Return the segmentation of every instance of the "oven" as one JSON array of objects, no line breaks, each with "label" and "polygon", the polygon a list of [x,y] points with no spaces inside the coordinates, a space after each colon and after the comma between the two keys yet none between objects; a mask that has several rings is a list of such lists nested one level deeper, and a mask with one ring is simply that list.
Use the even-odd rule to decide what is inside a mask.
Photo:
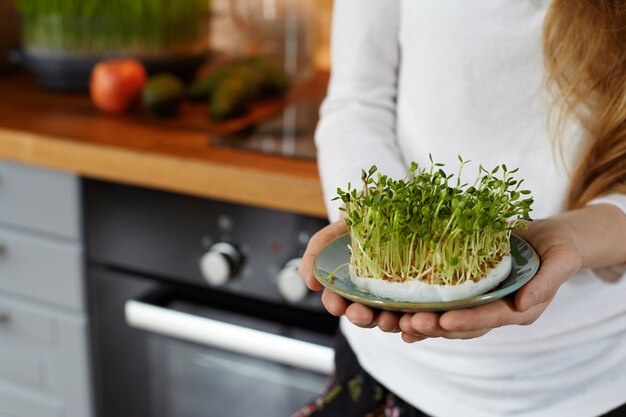
[{"label": "oven", "polygon": [[93,372],[98,417],[278,417],[287,416],[321,393],[333,366],[332,340],[338,320],[324,312],[318,294],[309,293],[297,276],[297,265],[310,236],[326,224],[325,220],[282,212],[85,179],[83,186],[89,309]]}]

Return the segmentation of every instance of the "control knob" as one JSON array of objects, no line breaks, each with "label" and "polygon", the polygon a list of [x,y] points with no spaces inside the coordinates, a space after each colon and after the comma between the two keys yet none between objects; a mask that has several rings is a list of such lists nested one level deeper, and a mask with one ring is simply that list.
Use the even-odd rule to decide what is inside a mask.
[{"label": "control knob", "polygon": [[298,270],[301,260],[301,258],[294,258],[287,262],[278,275],[277,283],[280,294],[288,301],[293,303],[303,301],[308,295],[309,291],[306,285],[299,275]]},{"label": "control knob", "polygon": [[242,256],[234,246],[228,243],[220,242],[212,245],[207,253],[203,255],[200,261],[200,266],[201,272],[208,283],[214,286],[221,286],[227,283],[229,279],[233,277],[242,260]]}]

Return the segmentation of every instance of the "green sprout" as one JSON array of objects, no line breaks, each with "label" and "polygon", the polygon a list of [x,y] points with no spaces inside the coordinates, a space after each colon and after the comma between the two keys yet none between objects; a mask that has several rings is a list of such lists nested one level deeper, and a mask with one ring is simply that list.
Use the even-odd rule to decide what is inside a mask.
[{"label": "green sprout", "polygon": [[457,176],[445,173],[443,164],[432,162],[428,171],[413,161],[406,178],[395,180],[377,172],[376,165],[362,172],[362,189],[358,190],[349,184],[346,192],[338,188],[338,197],[342,202],[351,239],[351,261],[357,276],[372,277],[397,282],[420,280],[431,284],[452,285],[470,280],[478,281],[505,256],[510,253],[510,233],[524,221],[531,221],[529,215],[533,201],[529,190],[519,189],[523,182],[512,177],[519,169],[509,171],[504,164],[488,171],[480,165],[476,180],[473,185],[461,184],[461,172],[466,162],[459,156],[460,166]]}]

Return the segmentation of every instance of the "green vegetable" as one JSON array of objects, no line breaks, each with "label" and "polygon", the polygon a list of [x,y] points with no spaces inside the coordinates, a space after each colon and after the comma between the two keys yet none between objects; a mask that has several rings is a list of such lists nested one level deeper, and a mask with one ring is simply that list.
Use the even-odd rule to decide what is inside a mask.
[{"label": "green vegetable", "polygon": [[260,57],[250,57],[241,61],[242,65],[247,66],[260,72],[263,80],[262,88],[263,94],[270,95],[280,95],[286,92],[290,85],[290,80],[285,71],[266,58]]},{"label": "green vegetable", "polygon": [[148,82],[144,89],[142,97],[144,105],[154,114],[158,116],[165,117],[173,116],[177,114],[180,108],[185,92],[183,82],[177,77],[171,74],[164,73],[153,76]]},{"label": "green vegetable", "polygon": [[343,203],[351,238],[352,263],[356,270],[357,275],[387,279],[393,281],[422,280],[429,283],[451,285],[483,277],[487,269],[495,265],[510,252],[510,233],[524,220],[530,220],[529,215],[533,201],[528,190],[519,189],[524,180],[516,180],[511,176],[519,170],[508,170],[505,164],[488,171],[481,165],[474,185],[460,184],[461,170],[466,163],[459,155],[460,167],[456,180],[443,170],[443,164],[432,162],[428,171],[412,162],[407,178],[400,180],[394,180],[382,174],[374,175],[378,169],[374,166],[362,173],[363,186],[360,191],[348,184],[347,191],[337,189],[338,197]]},{"label": "green vegetable", "polygon": [[266,58],[260,57],[249,57],[240,60],[226,67],[217,70],[192,84],[188,90],[188,95],[192,101],[210,100],[210,112],[212,117],[219,120],[241,115],[247,111],[253,102],[264,97],[284,94],[289,88],[290,82],[286,73]]},{"label": "green vegetable", "polygon": [[192,83],[188,89],[188,96],[193,101],[205,101],[212,97],[213,93],[221,83],[232,71],[232,67],[227,67],[216,71],[201,79]]},{"label": "green vegetable", "polygon": [[262,57],[248,57],[240,60],[226,67],[219,69],[196,81],[189,87],[188,92],[189,97],[195,101],[201,101],[210,99],[223,82],[228,78],[232,76],[250,78],[253,83],[260,83],[258,92],[263,96],[274,96],[284,94],[288,89],[290,85],[290,81],[287,75],[283,70],[267,59]]},{"label": "green vegetable", "polygon": [[261,73],[250,68],[244,67],[236,67],[216,86],[211,98],[211,107],[210,109],[212,117],[219,120],[240,115],[246,112],[251,104],[262,95],[263,78]]}]

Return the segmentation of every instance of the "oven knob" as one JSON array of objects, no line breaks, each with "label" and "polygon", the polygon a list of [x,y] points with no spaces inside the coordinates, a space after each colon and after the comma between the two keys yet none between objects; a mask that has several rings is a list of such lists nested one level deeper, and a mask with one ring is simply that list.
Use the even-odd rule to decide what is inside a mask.
[{"label": "oven knob", "polygon": [[212,245],[207,253],[203,255],[200,261],[200,268],[202,274],[208,283],[214,286],[220,286],[225,284],[234,274],[238,268],[242,258],[238,250],[231,244],[221,242]]},{"label": "oven knob", "polygon": [[298,272],[298,268],[302,258],[294,258],[286,263],[282,270],[279,273],[277,282],[279,293],[288,301],[293,303],[303,301],[309,293],[307,286],[301,278]]}]

